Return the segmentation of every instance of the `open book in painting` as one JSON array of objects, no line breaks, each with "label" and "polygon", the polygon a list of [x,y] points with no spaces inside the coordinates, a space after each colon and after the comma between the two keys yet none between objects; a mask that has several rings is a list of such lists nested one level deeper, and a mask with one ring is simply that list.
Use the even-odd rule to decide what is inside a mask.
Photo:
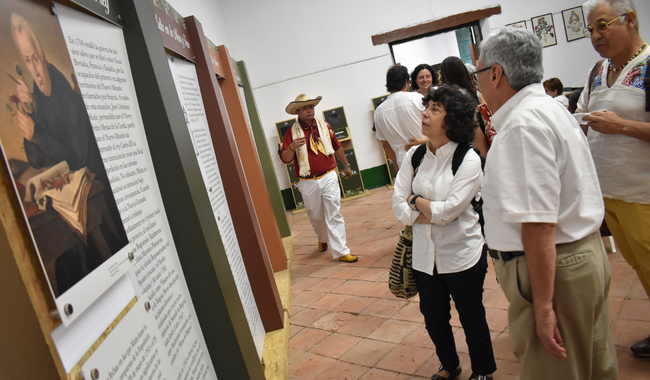
[{"label": "open book in painting", "polygon": [[74,172],[69,171],[68,163],[64,161],[33,177],[27,182],[25,201],[35,202],[40,210],[45,210],[48,203],[48,198],[51,199],[51,205],[74,231],[80,235],[85,242],[86,238],[87,202],[95,175],[88,171],[86,167]]}]

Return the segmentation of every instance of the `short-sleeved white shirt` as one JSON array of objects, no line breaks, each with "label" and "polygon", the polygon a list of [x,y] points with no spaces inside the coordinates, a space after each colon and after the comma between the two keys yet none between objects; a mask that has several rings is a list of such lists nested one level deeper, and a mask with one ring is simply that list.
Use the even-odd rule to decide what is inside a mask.
[{"label": "short-sleeved white shirt", "polygon": [[[478,196],[482,175],[480,157],[473,150],[468,150],[455,176],[452,171],[452,161],[455,150],[458,144],[454,142],[448,142],[433,154],[428,147],[414,180],[411,159],[417,147],[413,147],[407,152],[394,184],[393,203],[393,210],[398,219],[406,225],[413,225],[413,269],[432,275],[436,266],[438,273],[456,273],[470,268],[476,264],[480,258],[484,242],[481,232],[478,215],[474,210],[470,201]],[[431,201],[430,209],[433,224],[414,223],[420,213],[411,209],[407,201],[410,194],[417,194]]]},{"label": "short-sleeved white shirt", "polygon": [[521,223],[556,223],[555,244],[561,244],[576,241],[598,230],[604,217],[604,205],[595,168],[584,133],[567,109],[545,94],[542,84],[531,84],[518,92],[493,114],[491,121],[497,133],[488,152],[482,189],[486,239],[490,248],[505,251],[523,251]]},{"label": "short-sleeved white shirt", "polygon": [[[631,203],[650,204],[650,142],[619,134],[602,134],[590,128],[587,136],[599,178],[603,197],[621,200]],[[650,48],[646,48],[642,53],[625,67],[611,88],[607,85],[607,78],[609,70],[609,64],[607,59],[603,64],[594,78],[593,84],[587,83],[578,103],[577,112],[590,112],[606,110],[613,112],[625,119],[646,122],[650,122],[650,112],[645,112],[645,100],[646,94],[644,90],[646,63],[650,58]],[[590,84],[592,88],[590,97],[588,91]]]},{"label": "short-sleeved white shirt", "polygon": [[377,108],[374,115],[374,119],[377,139],[388,142],[396,155],[397,163],[400,167],[406,152],[404,146],[409,143],[409,139],[419,138],[420,139],[425,138],[422,132],[422,111],[424,111],[424,107],[422,103],[423,96],[419,93],[407,92],[400,91],[389,95],[385,101]]}]

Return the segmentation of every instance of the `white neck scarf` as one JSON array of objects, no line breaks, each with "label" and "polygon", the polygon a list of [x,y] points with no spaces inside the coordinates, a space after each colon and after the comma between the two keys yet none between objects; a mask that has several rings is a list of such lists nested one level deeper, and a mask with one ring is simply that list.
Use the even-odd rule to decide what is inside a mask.
[{"label": "white neck scarf", "polygon": [[[316,117],[317,125],[321,141],[328,156],[334,154],[334,148],[333,150],[329,129],[326,123],[321,119]],[[310,167],[308,157],[308,146],[310,142],[306,141],[304,145],[297,149],[299,166],[300,170],[299,175],[302,177],[306,177],[311,175]],[[293,140],[300,138],[305,137],[304,131],[300,125],[299,118],[297,118],[296,121],[292,127],[292,136]]]}]

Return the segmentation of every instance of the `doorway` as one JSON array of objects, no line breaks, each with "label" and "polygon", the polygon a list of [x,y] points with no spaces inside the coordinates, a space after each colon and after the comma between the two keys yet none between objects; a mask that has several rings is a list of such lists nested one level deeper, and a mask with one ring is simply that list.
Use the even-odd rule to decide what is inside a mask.
[{"label": "doorway", "polygon": [[[474,60],[478,55],[478,51],[477,47],[482,40],[481,30],[478,22],[467,24],[452,28],[395,42],[389,44],[394,63],[399,63],[411,70],[421,63],[428,63],[437,71],[442,60],[449,56],[454,56],[458,57],[465,63],[469,63],[474,64]],[[472,58],[473,53],[475,58]]]}]

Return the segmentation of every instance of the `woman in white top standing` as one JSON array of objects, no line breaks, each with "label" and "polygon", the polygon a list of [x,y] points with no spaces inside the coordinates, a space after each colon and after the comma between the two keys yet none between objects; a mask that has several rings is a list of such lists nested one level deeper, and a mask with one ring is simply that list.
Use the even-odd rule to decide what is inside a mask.
[{"label": "woman in white top standing", "polygon": [[496,369],[490,334],[482,301],[483,285],[487,267],[487,257],[478,217],[471,204],[471,200],[478,197],[482,176],[481,159],[473,149],[468,150],[455,175],[452,172],[452,159],[459,144],[470,145],[474,138],[476,128],[474,114],[477,102],[456,86],[442,85],[423,98],[426,109],[423,113],[422,132],[429,139],[426,152],[417,170],[415,177],[411,159],[417,147],[409,150],[396,179],[393,197],[393,210],[398,219],[405,224],[413,226],[413,261],[420,298],[420,309],[424,317],[427,330],[434,344],[441,363],[440,370],[431,379],[456,379],[462,371],[450,322],[451,316],[450,295],[454,300],[466,337],[472,365],[472,379],[488,379]]}]

